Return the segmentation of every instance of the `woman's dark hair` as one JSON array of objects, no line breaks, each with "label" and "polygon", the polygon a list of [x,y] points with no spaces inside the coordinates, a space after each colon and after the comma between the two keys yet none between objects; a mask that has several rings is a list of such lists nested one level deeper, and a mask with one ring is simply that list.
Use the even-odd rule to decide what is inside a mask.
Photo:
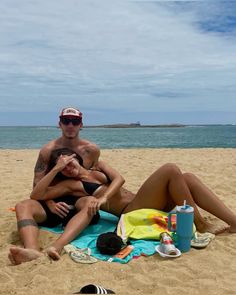
[{"label": "woman's dark hair", "polygon": [[[73,154],[77,155],[75,157],[75,159],[77,159],[80,165],[83,166],[83,159],[75,152],[71,149],[67,148],[59,148],[61,149],[56,149],[52,151],[50,157],[48,165],[47,173],[56,165],[58,158],[62,155],[68,155],[68,156]],[[57,175],[57,177],[64,178],[66,178],[63,174],[59,172]]]}]

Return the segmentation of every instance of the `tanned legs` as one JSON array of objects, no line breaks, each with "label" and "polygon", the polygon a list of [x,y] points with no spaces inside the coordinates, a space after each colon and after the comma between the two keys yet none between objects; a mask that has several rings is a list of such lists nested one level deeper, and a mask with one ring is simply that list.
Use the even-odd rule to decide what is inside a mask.
[{"label": "tanned legs", "polygon": [[159,210],[168,211],[172,209],[176,205],[182,205],[185,201],[194,208],[194,221],[197,228],[200,232],[209,231],[209,232],[218,233],[224,231],[226,227],[219,227],[208,223],[202,216],[199,211],[198,206],[220,218],[229,224],[232,232],[234,231],[235,221],[235,215],[208,189],[195,177],[191,174],[183,174],[175,164],[165,164],[157,170],[146,180],[137,193],[136,197],[134,199],[126,209],[125,213],[136,209],[147,208],[154,208]]}]

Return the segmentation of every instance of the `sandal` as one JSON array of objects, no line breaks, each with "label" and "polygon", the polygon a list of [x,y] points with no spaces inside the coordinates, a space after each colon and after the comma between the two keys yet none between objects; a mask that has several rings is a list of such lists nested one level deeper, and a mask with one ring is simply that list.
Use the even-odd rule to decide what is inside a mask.
[{"label": "sandal", "polygon": [[97,285],[89,284],[91,285],[87,285],[81,288],[81,290],[77,292],[72,293],[74,294],[115,294],[115,292],[109,289],[107,289]]},{"label": "sandal", "polygon": [[205,232],[207,233],[200,233],[196,232],[194,235],[194,237],[191,241],[191,247],[196,248],[203,248],[207,247],[210,242],[215,238],[215,235],[211,233]]},{"label": "sandal", "polygon": [[98,260],[94,257],[91,256],[91,249],[89,248],[80,249],[75,247],[75,246],[69,244],[65,246],[64,247],[65,252],[69,254],[70,258],[74,261],[78,263],[89,264],[96,263]]}]

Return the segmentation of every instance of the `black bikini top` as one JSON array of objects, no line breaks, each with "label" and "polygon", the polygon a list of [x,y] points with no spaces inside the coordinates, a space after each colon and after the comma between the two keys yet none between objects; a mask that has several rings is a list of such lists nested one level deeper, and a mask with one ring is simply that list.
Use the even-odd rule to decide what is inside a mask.
[{"label": "black bikini top", "polygon": [[111,183],[111,179],[109,177],[104,171],[98,170],[91,168],[88,170],[95,171],[102,173],[106,176],[107,182],[107,183]]},{"label": "black bikini top", "polygon": [[101,186],[102,184],[95,183],[83,181],[81,181],[83,185],[85,192],[89,194],[87,195],[93,195],[93,194],[97,189],[97,188]]},{"label": "black bikini top", "polygon": [[[93,195],[93,194],[97,189],[98,188],[104,184],[92,183],[94,182],[81,181],[83,185],[84,189],[88,195]],[[89,169],[93,171],[98,171],[102,173],[106,176],[107,180],[107,183],[111,183],[111,181],[107,174],[103,172],[104,171]]]}]

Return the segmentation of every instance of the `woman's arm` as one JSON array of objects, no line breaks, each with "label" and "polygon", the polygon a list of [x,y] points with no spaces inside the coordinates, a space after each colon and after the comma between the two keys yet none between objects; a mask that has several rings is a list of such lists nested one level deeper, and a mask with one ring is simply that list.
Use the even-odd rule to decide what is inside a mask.
[{"label": "woman's arm", "polygon": [[114,169],[104,162],[100,161],[98,164],[97,168],[103,172],[108,176],[111,181],[107,186],[107,189],[101,193],[98,189],[97,195],[95,192],[94,198],[91,198],[90,205],[89,203],[88,210],[89,214],[94,215],[100,209],[101,205],[102,205],[108,202],[110,198],[118,192],[124,183],[125,181],[123,177]]},{"label": "woman's arm", "polygon": [[108,176],[111,181],[108,185],[108,187],[104,193],[99,199],[103,199],[104,201],[104,203],[108,200],[119,191],[122,186],[125,182],[125,180],[120,174],[120,173],[106,163],[102,161],[99,161],[98,164],[98,168]]},{"label": "woman's arm", "polygon": [[[45,200],[45,197],[44,197],[46,193],[49,189],[50,184],[51,184],[58,172],[62,171],[66,166],[67,164],[71,162],[74,157],[74,155],[70,155],[72,156],[64,156],[59,157],[57,164],[52,168],[52,170],[47,173],[36,185],[31,193],[30,198],[37,200]],[[59,192],[59,189],[55,187],[54,186],[54,191]]]},{"label": "woman's arm", "polygon": [[46,190],[45,190],[43,194],[42,193],[38,194],[33,194],[33,191],[31,194],[31,199],[40,200],[52,200],[67,194],[69,194],[72,192],[70,188],[67,184],[68,184],[68,181],[66,180],[52,186],[48,186]]},{"label": "woman's arm", "polygon": [[38,195],[31,193],[31,199],[40,200],[52,200],[65,195],[73,195],[77,197],[82,197],[86,195],[84,192],[83,186],[80,180],[70,179],[66,179],[68,180],[63,180],[60,182],[52,186],[48,186],[43,195]]}]

